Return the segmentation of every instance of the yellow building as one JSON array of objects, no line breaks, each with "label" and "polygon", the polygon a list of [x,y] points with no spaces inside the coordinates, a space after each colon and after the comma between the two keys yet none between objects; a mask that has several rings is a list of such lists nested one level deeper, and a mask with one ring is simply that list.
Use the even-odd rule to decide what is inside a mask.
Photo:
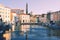
[{"label": "yellow building", "polygon": [[0,14],[2,18],[3,22],[10,22],[11,20],[11,9],[0,4]]},{"label": "yellow building", "polygon": [[12,27],[12,31],[15,31],[15,19],[16,13],[11,13],[11,23],[13,24]]},{"label": "yellow building", "polygon": [[17,22],[19,21],[19,14],[15,13],[11,13],[11,23],[13,24],[12,27],[12,31],[15,31],[16,23]]}]

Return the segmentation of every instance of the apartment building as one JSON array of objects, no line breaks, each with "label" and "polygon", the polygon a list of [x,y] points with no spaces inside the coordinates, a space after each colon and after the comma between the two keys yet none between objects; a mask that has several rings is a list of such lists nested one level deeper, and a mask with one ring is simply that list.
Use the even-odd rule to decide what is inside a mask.
[{"label": "apartment building", "polygon": [[3,22],[10,22],[11,20],[11,8],[5,6],[1,4],[0,5],[0,14],[2,18]]},{"label": "apartment building", "polygon": [[60,11],[55,11],[57,12],[51,12],[51,21],[55,22],[60,21]]}]

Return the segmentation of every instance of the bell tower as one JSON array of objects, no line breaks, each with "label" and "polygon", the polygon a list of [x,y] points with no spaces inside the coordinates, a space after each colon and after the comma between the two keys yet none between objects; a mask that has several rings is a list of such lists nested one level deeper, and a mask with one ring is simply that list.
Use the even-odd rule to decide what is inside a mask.
[{"label": "bell tower", "polygon": [[28,3],[26,3],[26,14],[28,14]]}]

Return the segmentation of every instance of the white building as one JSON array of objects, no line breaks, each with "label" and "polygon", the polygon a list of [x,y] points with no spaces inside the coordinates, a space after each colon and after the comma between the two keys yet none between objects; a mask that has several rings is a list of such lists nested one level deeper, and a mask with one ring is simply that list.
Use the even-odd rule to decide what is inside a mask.
[{"label": "white building", "polygon": [[[21,23],[30,23],[30,15],[29,15],[22,13],[20,15],[20,19]],[[21,31],[25,31],[23,32],[29,31],[30,25],[21,25]]]},{"label": "white building", "polygon": [[11,20],[11,16],[10,12],[11,14],[11,9],[0,4],[0,14],[2,18],[3,22],[10,22]]}]

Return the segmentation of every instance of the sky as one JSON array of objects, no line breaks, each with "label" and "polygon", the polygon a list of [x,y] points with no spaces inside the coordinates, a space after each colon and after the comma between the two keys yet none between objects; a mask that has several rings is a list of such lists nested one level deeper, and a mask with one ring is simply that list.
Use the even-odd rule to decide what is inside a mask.
[{"label": "sky", "polygon": [[41,14],[46,13],[50,11],[59,11],[60,9],[60,0],[0,0],[0,4],[2,4],[11,8],[17,8],[24,9],[24,11],[26,7],[26,3],[28,3],[28,11],[31,12],[31,11],[35,14]]}]

